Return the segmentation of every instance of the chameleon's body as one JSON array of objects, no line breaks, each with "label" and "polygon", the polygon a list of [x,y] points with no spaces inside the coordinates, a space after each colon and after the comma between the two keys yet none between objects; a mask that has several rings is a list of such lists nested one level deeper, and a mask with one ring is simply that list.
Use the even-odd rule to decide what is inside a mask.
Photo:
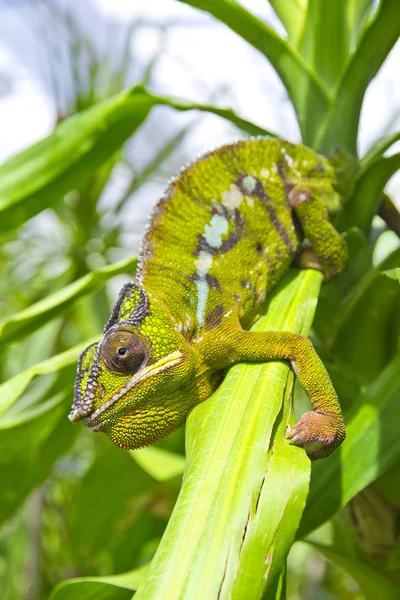
[{"label": "chameleon's body", "polygon": [[[296,254],[300,265],[320,268],[328,279],[342,270],[346,259],[346,245],[328,220],[328,212],[340,208],[340,196],[334,191],[335,172],[329,161],[303,146],[267,139],[255,139],[222,147],[190,165],[171,184],[155,209],[143,242],[136,282],[124,287],[99,343],[89,347],[82,355],[79,366],[71,421],[81,419],[95,430],[102,430],[117,444],[126,448],[136,448],[156,441],[181,425],[192,408],[211,395],[221,372],[231,365],[240,361],[290,360],[314,407],[314,412],[306,413],[289,434],[292,443],[305,446],[312,459],[328,455],[344,438],[344,427],[337,398],[327,373],[309,341],[296,334],[281,332],[252,333],[246,330],[263,311],[268,291],[284,276]],[[298,252],[304,237],[312,247]]]}]

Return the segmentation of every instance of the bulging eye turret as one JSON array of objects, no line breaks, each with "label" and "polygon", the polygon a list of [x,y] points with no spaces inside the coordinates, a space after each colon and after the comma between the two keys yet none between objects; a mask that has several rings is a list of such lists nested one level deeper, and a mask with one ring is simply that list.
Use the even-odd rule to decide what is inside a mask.
[{"label": "bulging eye turret", "polygon": [[131,332],[125,331],[114,331],[109,333],[102,343],[100,349],[100,355],[107,367],[111,370],[118,373],[125,374],[134,373],[142,366],[146,359],[148,354],[144,344],[140,338]]}]

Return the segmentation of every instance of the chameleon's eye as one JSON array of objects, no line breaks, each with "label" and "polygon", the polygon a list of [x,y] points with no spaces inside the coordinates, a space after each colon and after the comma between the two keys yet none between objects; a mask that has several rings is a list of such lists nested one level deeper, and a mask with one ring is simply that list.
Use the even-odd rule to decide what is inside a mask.
[{"label": "chameleon's eye", "polygon": [[146,348],[139,337],[130,332],[124,331],[114,331],[109,334],[101,345],[100,351],[101,357],[109,369],[115,372],[127,374],[136,372],[144,362],[147,356]]}]

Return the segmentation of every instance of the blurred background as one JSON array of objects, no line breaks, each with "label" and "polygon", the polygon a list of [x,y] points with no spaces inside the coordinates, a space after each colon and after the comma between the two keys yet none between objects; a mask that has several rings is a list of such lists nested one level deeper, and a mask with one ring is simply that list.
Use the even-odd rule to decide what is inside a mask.
[{"label": "blurred background", "polygon": [[[294,142],[300,139],[297,123],[284,87],[264,57],[216,20],[174,0],[0,0],[0,162],[50,133],[62,120],[136,83],[144,83],[155,93],[233,108],[237,114]],[[3,519],[13,516],[0,531],[0,597],[8,600],[45,598],[56,583],[68,577],[121,572],[143,564],[151,557],[164,528],[179,488],[179,476],[162,485],[156,475],[152,478],[125,453],[121,453],[104,440],[65,424],[55,434],[60,445],[46,471],[46,481],[28,497],[35,480],[26,486],[14,484],[15,497],[5,500]],[[20,310],[93,270],[136,254],[149,213],[171,176],[184,164],[207,150],[243,136],[232,124],[208,113],[177,113],[167,107],[156,107],[120,153],[100,169],[82,189],[72,191],[56,208],[44,211],[4,239],[0,251],[0,319]],[[78,302],[68,313],[25,339],[16,352],[0,350],[2,382],[32,364],[64,350],[101,330],[115,296],[126,277],[120,276],[107,283],[108,288]],[[360,154],[364,154],[382,133],[393,131],[400,120],[399,42],[368,90],[362,111],[359,144]],[[358,598],[357,586],[344,574],[308,549],[296,545],[292,558],[293,572],[298,575],[292,591],[292,598]],[[283,28],[266,0],[241,0],[243,5],[283,34]],[[29,392],[17,411],[55,393],[59,381],[50,377]],[[160,446],[180,456],[185,449],[182,430]],[[400,176],[390,181],[388,194],[400,206]],[[25,478],[26,473],[16,467],[11,479]],[[93,504],[101,496],[102,506]]]}]

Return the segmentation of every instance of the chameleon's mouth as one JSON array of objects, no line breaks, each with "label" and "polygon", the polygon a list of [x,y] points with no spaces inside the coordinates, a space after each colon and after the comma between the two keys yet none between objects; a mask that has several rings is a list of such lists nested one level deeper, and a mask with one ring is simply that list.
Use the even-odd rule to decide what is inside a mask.
[{"label": "chameleon's mouth", "polygon": [[102,428],[102,424],[99,420],[99,418],[138,384],[148,379],[153,376],[163,372],[181,363],[184,357],[182,352],[177,350],[159,360],[155,363],[143,368],[137,373],[108,400],[88,415],[83,416],[83,421],[85,425],[91,428],[95,431],[100,431]]}]

